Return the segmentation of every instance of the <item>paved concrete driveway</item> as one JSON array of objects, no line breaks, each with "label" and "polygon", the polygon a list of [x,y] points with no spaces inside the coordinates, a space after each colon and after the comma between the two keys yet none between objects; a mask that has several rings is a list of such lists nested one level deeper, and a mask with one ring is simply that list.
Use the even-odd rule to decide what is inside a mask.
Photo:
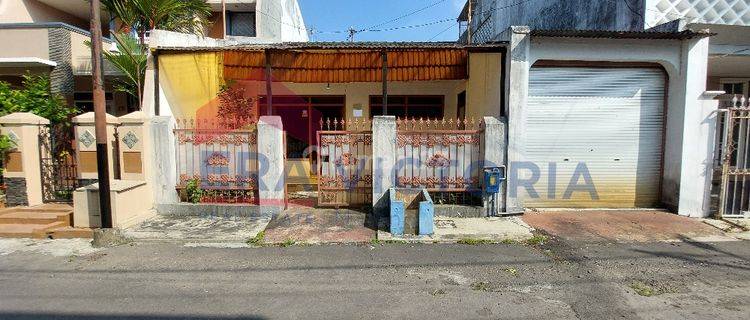
[{"label": "paved concrete driveway", "polygon": [[523,215],[522,219],[533,228],[544,231],[552,235],[569,240],[582,241],[613,241],[636,242],[683,240],[733,240],[733,238],[725,236],[723,232],[707,224],[703,223],[701,219],[687,218],[664,211],[654,210],[567,210],[565,211],[551,211],[529,212]]}]

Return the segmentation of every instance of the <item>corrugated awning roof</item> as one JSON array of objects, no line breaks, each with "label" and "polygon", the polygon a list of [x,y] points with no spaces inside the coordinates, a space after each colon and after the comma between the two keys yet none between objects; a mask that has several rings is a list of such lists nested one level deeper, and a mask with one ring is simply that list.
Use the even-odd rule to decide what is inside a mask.
[{"label": "corrugated awning roof", "polygon": [[699,32],[688,30],[677,32],[638,31],[618,31],[596,30],[532,30],[530,33],[531,36],[540,37],[556,37],[579,38],[597,38],[620,39],[652,39],[681,40],[699,37],[705,37],[714,35],[708,32]]},{"label": "corrugated awning roof", "polygon": [[365,51],[384,50],[396,51],[417,50],[442,49],[458,49],[484,51],[500,51],[504,49],[507,43],[502,42],[483,44],[467,45],[454,42],[286,42],[282,43],[260,44],[245,44],[214,47],[158,47],[157,50],[176,51],[251,51],[274,50],[361,50]]},{"label": "corrugated awning roof", "polygon": [[[278,51],[270,54],[273,80],[281,82],[314,83],[377,82],[382,81],[383,59],[378,51],[360,52],[307,52]],[[435,49],[392,52],[388,51],[388,81],[399,81],[455,80],[467,78],[467,65],[468,55],[466,51],[454,49]],[[265,79],[266,54],[261,51],[225,51],[223,55],[224,77],[228,79],[261,81]]]}]

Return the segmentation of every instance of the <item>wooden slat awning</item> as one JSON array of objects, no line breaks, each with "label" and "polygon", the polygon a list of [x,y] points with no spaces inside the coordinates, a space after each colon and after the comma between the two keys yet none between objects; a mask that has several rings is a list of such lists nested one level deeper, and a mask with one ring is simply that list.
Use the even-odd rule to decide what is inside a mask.
[{"label": "wooden slat awning", "polygon": [[[272,79],[276,82],[319,83],[382,82],[382,60],[381,51],[279,51],[271,51]],[[388,81],[419,81],[468,79],[467,65],[468,55],[467,51],[462,49],[425,49],[388,52]],[[265,81],[265,51],[225,51],[223,61],[225,79]]]}]

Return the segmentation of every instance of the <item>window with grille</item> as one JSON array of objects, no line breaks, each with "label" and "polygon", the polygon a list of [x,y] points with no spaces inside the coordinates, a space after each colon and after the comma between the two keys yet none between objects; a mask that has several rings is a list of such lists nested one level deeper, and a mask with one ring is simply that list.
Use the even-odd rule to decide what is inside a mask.
[{"label": "window with grille", "polygon": [[256,37],[256,18],[254,12],[230,12],[232,11],[226,13],[227,19],[227,34],[231,36],[239,36]]}]

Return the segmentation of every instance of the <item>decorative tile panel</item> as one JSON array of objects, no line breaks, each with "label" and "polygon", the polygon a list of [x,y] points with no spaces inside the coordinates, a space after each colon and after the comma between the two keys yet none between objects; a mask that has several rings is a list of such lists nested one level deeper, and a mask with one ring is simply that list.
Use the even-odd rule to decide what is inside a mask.
[{"label": "decorative tile panel", "polygon": [[91,133],[89,130],[85,130],[81,135],[79,138],[79,140],[84,146],[88,148],[89,147],[95,142],[95,138]]},{"label": "decorative tile panel", "polygon": [[135,134],[131,131],[129,131],[123,138],[122,140],[129,149],[133,149],[133,147],[137,144],[139,140]]},{"label": "decorative tile panel", "polygon": [[18,145],[18,144],[20,141],[20,139],[16,133],[12,131],[9,131],[8,136],[8,137],[14,144]]}]

